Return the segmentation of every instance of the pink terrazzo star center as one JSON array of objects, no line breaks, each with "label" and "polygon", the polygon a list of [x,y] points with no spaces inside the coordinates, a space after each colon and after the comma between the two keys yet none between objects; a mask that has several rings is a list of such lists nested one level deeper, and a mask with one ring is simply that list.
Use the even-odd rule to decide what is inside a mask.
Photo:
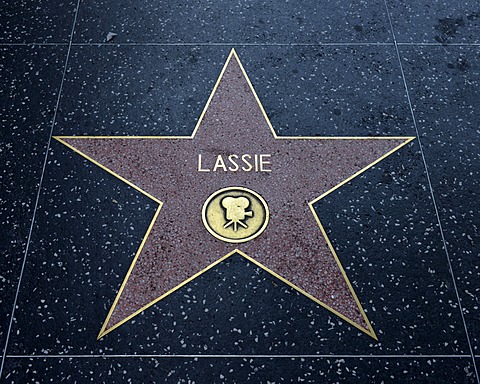
[{"label": "pink terrazzo star center", "polygon": [[[111,331],[236,251],[359,329],[376,338],[371,325],[312,206],[316,201],[407,143],[413,138],[288,138],[276,136],[265,113],[235,52],[232,50],[192,137],[58,137],[57,139],[147,195],[160,204],[152,223],[112,306],[99,337]],[[215,238],[202,223],[202,206],[211,194],[223,188],[237,186],[256,191],[267,202],[270,213],[270,220],[264,232],[256,238],[241,244],[232,244]]]}]

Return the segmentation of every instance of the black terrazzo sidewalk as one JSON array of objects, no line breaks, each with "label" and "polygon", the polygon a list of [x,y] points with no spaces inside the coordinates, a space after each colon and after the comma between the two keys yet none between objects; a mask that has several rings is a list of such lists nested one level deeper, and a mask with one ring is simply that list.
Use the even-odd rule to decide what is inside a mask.
[{"label": "black terrazzo sidewalk", "polygon": [[[93,382],[178,383],[480,383],[480,240],[479,197],[480,161],[477,146],[480,135],[480,6],[477,1],[349,1],[219,2],[84,2],[68,1],[2,2],[0,17],[1,138],[0,201],[0,303],[1,383]],[[51,138],[55,135],[113,135],[150,136],[191,134],[231,49],[235,48],[277,134],[292,136],[417,136],[414,141],[314,205],[379,340],[374,340],[239,255],[233,256],[98,341],[98,333],[156,210],[155,203]],[[118,34],[107,44],[109,31]]]}]

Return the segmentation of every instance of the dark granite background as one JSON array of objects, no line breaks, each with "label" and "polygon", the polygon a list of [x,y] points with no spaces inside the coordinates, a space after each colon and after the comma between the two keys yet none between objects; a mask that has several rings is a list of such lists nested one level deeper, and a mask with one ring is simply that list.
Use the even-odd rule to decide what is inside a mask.
[{"label": "dark granite background", "polygon": [[[0,341],[2,349],[1,383],[87,382],[256,383],[306,382],[387,383],[480,383],[475,364],[480,364],[480,223],[478,207],[480,161],[477,146],[480,136],[480,5],[475,1],[380,1],[188,2],[179,3],[135,1],[119,3],[105,0],[100,2],[2,2],[0,42],[0,160],[0,221],[3,229],[0,244]],[[190,135],[231,48],[235,48],[278,135],[362,136],[373,135],[418,136],[415,141],[316,204],[316,208],[379,339],[378,343],[241,257],[235,255],[100,340],[95,338],[157,206],[153,202],[52,139],[52,135]],[[109,31],[118,34],[109,44],[105,40]]]}]

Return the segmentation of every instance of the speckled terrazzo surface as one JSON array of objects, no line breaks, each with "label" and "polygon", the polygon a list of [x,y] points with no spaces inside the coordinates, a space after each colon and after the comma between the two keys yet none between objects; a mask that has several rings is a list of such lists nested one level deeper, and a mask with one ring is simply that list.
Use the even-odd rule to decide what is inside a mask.
[{"label": "speckled terrazzo surface", "polygon": [[[1,139],[0,248],[0,341],[2,348],[0,383],[88,382],[217,383],[345,382],[402,383],[479,383],[477,367],[480,362],[480,278],[478,198],[479,191],[480,61],[480,8],[477,2],[412,1],[243,3],[221,2],[167,4],[163,2],[45,2],[5,3],[0,14]],[[234,47],[278,136],[417,136],[413,141],[313,205],[360,303],[376,333],[378,341],[242,256],[236,253],[98,340],[97,336],[157,210],[156,202],[59,142],[52,136],[191,136],[225,61]],[[183,230],[170,232],[170,248],[182,249],[180,275],[188,274],[199,254],[208,262],[236,247],[261,263],[278,246],[268,242],[271,222],[258,241],[230,247],[206,237],[192,250],[187,245],[196,241]],[[332,148],[307,144],[298,155],[299,163],[308,158],[311,170],[296,165],[300,179],[294,185],[312,188],[341,175],[322,162],[333,149],[346,170],[359,167],[361,148],[337,144]],[[205,122],[228,119],[249,111],[248,92],[234,91],[235,81],[218,94],[217,112],[205,115]],[[136,144],[141,158],[155,149],[177,156],[186,151],[139,142],[123,146],[104,140],[88,149],[104,154],[106,145],[128,170]],[[168,177],[172,192],[181,184],[196,191],[201,180],[178,178],[178,163],[165,176],[156,175],[156,184]],[[275,148],[258,130],[248,147]],[[272,258],[268,268],[283,268],[292,280],[299,270],[288,271],[288,264]],[[298,246],[298,233],[289,231],[283,248]],[[304,250],[321,247],[322,236],[301,244]],[[319,275],[309,267],[299,274],[299,282]],[[265,175],[252,175],[250,183],[261,190]],[[388,148],[368,147],[369,157],[388,149],[389,141],[381,142]],[[154,272],[144,269],[136,278],[146,280]],[[270,199],[289,199],[275,188]],[[111,43],[104,42],[109,31],[117,34]],[[225,145],[218,134],[209,144]],[[322,155],[315,162],[311,153],[321,148]],[[154,284],[145,294],[156,295],[158,287]],[[336,278],[333,264],[324,272]],[[261,126],[261,115],[249,114]],[[336,286],[335,293],[351,292]],[[72,139],[71,145],[88,140]]]}]

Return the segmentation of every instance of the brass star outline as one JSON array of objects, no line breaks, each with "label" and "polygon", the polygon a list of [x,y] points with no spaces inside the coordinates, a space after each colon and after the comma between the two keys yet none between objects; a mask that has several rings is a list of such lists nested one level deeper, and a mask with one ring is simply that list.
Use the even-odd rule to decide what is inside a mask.
[{"label": "brass star outline", "polygon": [[[157,203],[158,207],[137,251],[101,329],[98,335],[99,339],[142,312],[147,308],[153,305],[234,254],[238,254],[274,276],[355,327],[378,341],[378,339],[349,280],[343,267],[313,206],[317,202],[364,172],[412,141],[416,137],[339,137],[277,136],[266,113],[236,52],[232,49],[227,59],[191,136],[54,136],[55,139],[143,194]],[[374,161],[308,203],[308,207],[313,215],[333,257],[357,305],[366,326],[365,328],[288,280],[282,276],[240,250],[236,249],[228,253],[166,292],[107,329],[111,317],[123,292],[137,261],[154,226],[162,208],[163,202],[137,185],[126,179],[91,157],[68,142],[73,139],[194,139],[220,83],[227,67],[232,57],[236,60],[248,85],[275,140],[395,140],[400,140],[401,143]]]}]

